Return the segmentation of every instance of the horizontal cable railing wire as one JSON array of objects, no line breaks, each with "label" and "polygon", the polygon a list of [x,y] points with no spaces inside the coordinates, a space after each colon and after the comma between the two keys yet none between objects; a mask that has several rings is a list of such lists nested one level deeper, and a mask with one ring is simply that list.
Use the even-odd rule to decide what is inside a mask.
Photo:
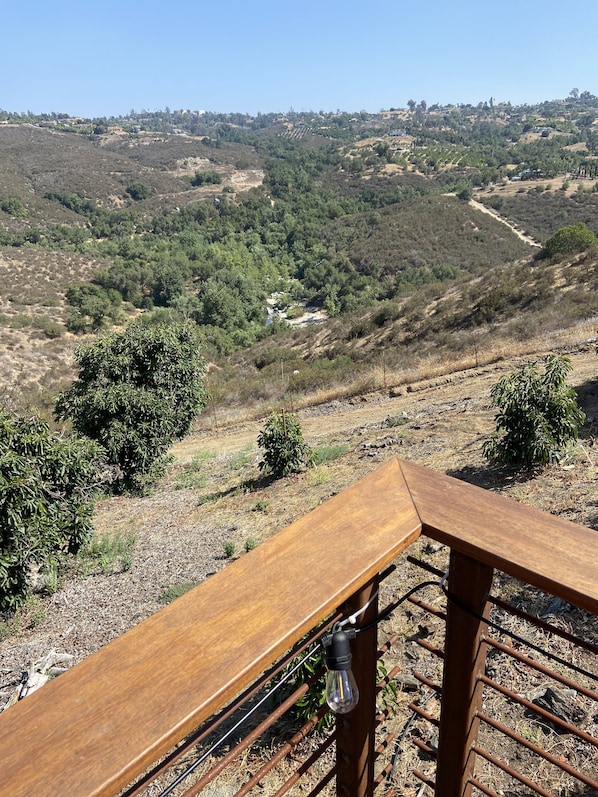
[{"label": "horizontal cable railing wire", "polygon": [[[211,755],[250,718],[251,714],[269,698],[268,685],[274,683],[292,668],[297,669],[297,658],[302,662],[314,656],[317,650],[317,642],[343,615],[339,611],[325,623],[312,631],[297,645],[270,668],[227,707],[186,739],[174,750],[127,790],[121,793],[121,797],[135,797],[143,794],[149,785],[163,779],[168,771],[185,755],[191,756],[191,751],[216,733],[226,722],[233,722],[232,726],[222,733],[202,756],[196,755],[194,761],[171,783],[158,791],[159,797],[168,797],[184,782],[201,763]],[[259,724],[258,731],[254,730],[238,742],[233,749],[221,757],[215,765],[202,777],[200,788],[196,784],[186,791],[180,793],[182,797],[189,797],[200,792],[208,783],[212,781],[236,758],[261,735],[279,720],[309,689],[312,684],[324,674],[322,669],[312,675],[311,679],[302,684]],[[314,721],[307,723],[301,731],[309,732],[327,711],[327,707],[323,707]],[[266,697],[260,697],[265,691]]]},{"label": "horizontal cable railing wire", "polygon": [[485,636],[484,639],[490,646],[508,655],[538,672],[550,677],[565,686],[579,692],[598,702],[598,692],[588,688],[576,681],[565,676],[558,672],[547,667],[516,650],[513,646],[507,645],[489,636]]},{"label": "horizontal cable railing wire", "polygon": [[[297,659],[302,656],[300,664],[315,656],[318,650],[316,644],[332,626],[343,618],[343,623],[355,622],[356,618],[348,617],[339,610],[326,622],[308,634],[305,639],[260,677],[257,681],[207,724],[192,734],[150,771],[123,793],[120,797],[141,797],[152,784],[161,790],[150,792],[161,797],[194,797],[216,781],[268,732],[272,732],[276,725],[323,676],[324,668],[318,669],[308,680],[304,680],[248,732],[239,738],[240,728],[258,707],[263,714],[263,706],[271,683],[275,683],[292,668],[298,670]],[[265,762],[247,777],[233,797],[244,797],[260,784],[284,759],[295,758],[299,746],[330,710],[324,704],[288,741],[277,743]],[[299,764],[275,794],[282,795],[292,788],[333,745],[336,739],[336,730],[323,738]],[[193,759],[168,785],[160,786],[173,766],[184,758]],[[319,781],[313,788],[312,794],[320,793],[334,776],[337,768],[333,767],[330,771],[320,776]],[[383,692],[399,671],[396,667],[381,679],[377,687],[378,694]],[[398,639],[397,635],[377,652],[380,659]],[[388,707],[378,715],[378,725],[389,717],[392,710]],[[380,575],[380,581],[396,571],[396,565],[390,565]],[[203,770],[195,775],[196,781],[185,788],[185,784],[201,765]],[[225,742],[228,746],[233,739],[234,745],[221,753],[219,749]]]},{"label": "horizontal cable railing wire", "polygon": [[555,756],[491,717],[481,712],[477,714],[481,721],[489,725],[552,764],[568,774],[574,777],[594,789],[598,791],[598,781],[586,775],[570,765],[557,756]]},{"label": "horizontal cable railing wire", "polygon": [[[593,733],[537,704],[527,692],[541,692],[540,684],[554,682],[579,699],[598,700],[598,691],[593,688],[595,667],[585,663],[598,649],[592,642],[581,638],[571,630],[560,628],[543,617],[537,617],[492,595],[487,599],[493,607],[492,620],[486,624],[482,638],[489,647],[488,663],[493,677],[486,674],[479,677],[485,688],[484,705],[489,699],[492,706],[491,693],[496,692],[509,703],[524,711],[529,735],[538,734],[538,740],[531,740],[508,724],[509,709],[505,710],[506,718],[495,716],[491,709],[478,712],[478,718],[481,723],[537,759],[561,772],[569,781],[557,789],[559,795],[573,794],[574,782],[598,791],[598,765],[594,763],[594,771],[582,771],[581,766],[597,761],[595,753],[598,741]],[[470,778],[470,785],[489,797],[496,797],[505,790],[496,771],[545,797],[554,797],[547,784],[536,776],[530,759],[515,767],[514,763],[520,756],[511,751],[506,761],[500,759],[501,743],[482,733],[475,745],[475,753],[492,768],[478,772]],[[446,611],[415,594],[409,598],[409,604],[439,620],[446,620]],[[421,732],[410,739],[424,759],[435,760],[437,752],[434,743]],[[422,687],[434,690],[439,697],[442,693],[442,684],[421,669],[421,663],[412,675]],[[441,658],[444,654],[442,643],[426,638],[417,638],[411,641],[435,658]],[[438,727],[438,718],[413,701],[407,708],[432,728]],[[442,579],[445,574],[443,570],[418,557],[406,556],[409,562]],[[563,740],[577,740],[573,759],[569,760],[565,743],[555,745]],[[517,687],[498,682],[509,676],[517,675]],[[411,774],[423,782],[431,777],[412,768]],[[598,714],[586,705],[586,715],[598,723]],[[509,615],[517,621],[518,635],[509,627]],[[555,668],[543,663],[541,654],[556,663]],[[520,669],[514,671],[508,666],[507,661],[514,661]],[[554,734],[547,741],[543,748],[540,741],[547,734]],[[493,674],[500,669],[504,670],[501,679]],[[417,621],[421,629],[426,625],[421,618]],[[532,634],[529,643],[525,638],[525,632]],[[556,752],[551,752],[551,745],[559,747]],[[502,631],[506,641],[497,638]],[[529,644],[531,655],[523,649]],[[556,783],[556,775],[547,778]]]}]

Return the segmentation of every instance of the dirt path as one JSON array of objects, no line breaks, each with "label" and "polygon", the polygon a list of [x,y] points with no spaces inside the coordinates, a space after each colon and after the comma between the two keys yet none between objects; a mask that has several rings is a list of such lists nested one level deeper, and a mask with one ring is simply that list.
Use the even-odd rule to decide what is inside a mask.
[{"label": "dirt path", "polygon": [[[392,391],[378,392],[354,398],[337,400],[297,411],[306,440],[312,445],[336,435],[346,437],[358,429],[380,423],[389,417],[403,414],[412,419],[427,415],[445,405],[450,408],[457,401],[462,401],[465,390],[467,398],[488,406],[490,388],[503,374],[530,357],[519,357],[508,361],[459,372],[411,384]],[[233,454],[256,445],[256,439],[264,423],[263,419],[244,421],[227,428],[219,427],[217,415],[215,425],[213,417],[204,419],[204,425],[172,449],[176,462],[187,463],[201,450],[221,454]],[[569,354],[573,368],[569,383],[577,387],[595,379],[598,374],[598,360],[592,346],[583,346],[580,350]]]},{"label": "dirt path", "polygon": [[529,236],[525,234],[494,210],[483,204],[472,199],[469,202],[470,206],[486,214],[491,216],[501,223],[508,227],[521,240],[529,245],[540,249],[542,245]]}]

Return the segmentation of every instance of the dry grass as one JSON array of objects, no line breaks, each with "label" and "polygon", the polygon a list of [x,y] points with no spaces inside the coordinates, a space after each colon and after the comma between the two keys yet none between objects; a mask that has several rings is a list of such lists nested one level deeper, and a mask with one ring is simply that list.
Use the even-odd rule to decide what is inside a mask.
[{"label": "dry grass", "polygon": [[69,286],[90,279],[102,263],[97,258],[33,248],[1,250],[0,255],[0,372],[2,376],[0,391],[13,405],[46,405],[49,396],[74,375],[72,353],[78,340],[64,328],[65,308],[65,294]]}]

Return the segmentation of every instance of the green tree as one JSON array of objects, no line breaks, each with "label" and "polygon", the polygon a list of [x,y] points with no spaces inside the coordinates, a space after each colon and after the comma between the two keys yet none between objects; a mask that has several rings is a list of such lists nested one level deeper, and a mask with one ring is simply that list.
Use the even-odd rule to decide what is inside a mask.
[{"label": "green tree", "polygon": [[207,402],[204,378],[206,366],[199,352],[200,338],[195,325],[190,322],[148,324],[138,321],[129,325],[123,333],[114,333],[91,344],[78,347],[74,355],[80,369],[78,379],[59,398],[55,407],[58,419],[71,420],[76,431],[98,442],[105,451],[108,462],[115,468],[113,487],[116,491],[144,492],[162,475],[168,462],[167,448],[187,433],[193,420]]},{"label": "green tree", "polygon": [[311,463],[313,459],[313,453],[311,449],[304,441],[300,424],[296,416],[283,411],[271,413],[257,439],[258,446],[264,450],[263,459],[259,464],[260,470],[270,473],[274,478],[279,478],[300,470]]},{"label": "green tree", "polygon": [[577,439],[579,429],[585,418],[584,413],[578,407],[575,391],[566,385],[566,378],[571,368],[570,359],[561,355],[551,355],[545,359],[544,374],[538,371],[536,362],[527,362],[520,369],[503,376],[491,391],[491,403],[499,409],[495,417],[496,431],[484,445],[483,453],[486,458],[498,463],[525,467],[559,461],[567,445]]},{"label": "green tree", "polygon": [[92,534],[93,499],[98,483],[97,475],[101,461],[100,448],[88,439],[68,438],[51,431],[47,423],[37,416],[24,417],[0,408],[0,612],[16,608],[28,592],[31,567],[37,565],[43,569],[55,564],[60,554],[66,552],[75,553]]},{"label": "green tree", "polygon": [[195,187],[211,184],[222,184],[222,179],[221,175],[214,171],[207,171],[201,172],[197,171],[191,179],[191,185]]},{"label": "green tree", "polygon": [[6,213],[13,216],[22,218],[28,215],[27,209],[21,199],[16,196],[7,196],[0,203],[0,209]]},{"label": "green tree", "polygon": [[549,256],[566,255],[575,254],[586,250],[592,246],[598,244],[598,239],[594,233],[586,227],[585,223],[577,223],[560,229],[546,241],[545,248],[545,253]]},{"label": "green tree", "polygon": [[117,322],[120,316],[122,300],[120,293],[113,289],[107,289],[92,283],[74,286],[67,290],[66,297],[70,311],[66,321],[66,326],[70,331],[84,333],[98,330],[108,321]]},{"label": "green tree", "polygon": [[151,186],[143,182],[136,182],[126,187],[126,192],[134,201],[140,201],[149,198],[153,192]]}]

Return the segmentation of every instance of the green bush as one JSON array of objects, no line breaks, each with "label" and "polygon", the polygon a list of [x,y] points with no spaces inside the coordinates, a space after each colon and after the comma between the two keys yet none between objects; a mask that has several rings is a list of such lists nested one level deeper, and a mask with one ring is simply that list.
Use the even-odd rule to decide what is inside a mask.
[{"label": "green bush", "polygon": [[336,444],[332,445],[323,445],[314,450],[312,460],[314,465],[321,465],[330,462],[347,453],[349,449],[346,444]]},{"label": "green bush", "polygon": [[204,382],[205,364],[199,353],[199,338],[195,327],[191,322],[151,325],[135,322],[122,333],[115,333],[86,346],[79,346],[74,354],[80,369],[78,379],[57,401],[56,414],[59,419],[71,420],[76,431],[98,442],[106,452],[107,461],[115,468],[113,488],[117,491],[145,492],[166,470],[168,446],[186,434],[198,412],[205,406],[207,395]]},{"label": "green bush", "polygon": [[81,551],[80,557],[87,562],[97,562],[104,573],[110,574],[114,572],[126,572],[131,570],[134,550],[137,542],[137,538],[133,531],[122,534],[117,532],[113,534],[94,535]]},{"label": "green bush", "polygon": [[377,327],[382,327],[389,321],[394,321],[400,318],[401,314],[401,308],[399,304],[395,302],[383,302],[375,313],[372,320]]},{"label": "green bush", "polygon": [[86,333],[99,330],[105,323],[110,322],[115,323],[120,319],[122,298],[119,292],[113,289],[107,289],[95,284],[85,284],[78,286],[72,286],[67,290],[66,299],[69,306],[69,314],[66,321],[66,326],[72,333]]},{"label": "green bush", "polygon": [[560,229],[546,241],[545,248],[545,252],[549,257],[575,254],[586,250],[592,246],[598,243],[598,239],[594,233],[586,227],[585,223],[579,223],[564,227]]},{"label": "green bush", "polygon": [[27,209],[21,199],[15,196],[7,196],[0,203],[0,209],[9,215],[19,218],[25,218],[28,214]]},{"label": "green bush", "polygon": [[153,192],[152,188],[147,183],[141,182],[136,182],[126,187],[126,192],[134,201],[140,201],[149,198]]},{"label": "green bush", "polygon": [[190,591],[195,585],[193,582],[182,582],[180,583],[164,587],[159,599],[163,604],[168,604]]},{"label": "green bush", "polygon": [[99,447],[86,439],[66,438],[51,431],[47,423],[37,416],[23,417],[0,409],[0,611],[15,609],[27,596],[32,565],[44,569],[55,567],[59,556],[64,553],[76,553],[92,534],[93,497],[98,484],[97,475],[101,460]]},{"label": "green bush", "polygon": [[10,317],[9,324],[10,328],[17,329],[21,329],[30,326],[32,322],[32,318],[29,316],[23,314],[19,314],[14,316]]},{"label": "green bush", "polygon": [[197,171],[191,179],[191,186],[198,187],[204,185],[215,184],[215,185],[223,183],[221,175],[214,171],[209,170],[202,172]]},{"label": "green bush", "polygon": [[231,558],[234,556],[236,549],[236,543],[231,540],[227,540],[223,545],[224,554],[227,558]]},{"label": "green bush", "polygon": [[47,316],[43,316],[33,319],[33,327],[42,331],[47,338],[54,339],[61,337],[64,331],[64,329],[61,324],[53,320]]},{"label": "green bush", "polygon": [[544,373],[539,373],[535,362],[528,362],[518,370],[504,376],[491,390],[491,404],[499,409],[495,417],[496,431],[484,445],[483,452],[485,457],[496,463],[527,467],[559,461],[567,445],[577,439],[579,428],[586,416],[578,407],[575,391],[566,385],[566,377],[571,369],[570,359],[561,355],[552,355],[546,358]]},{"label": "green bush", "polygon": [[280,478],[294,472],[298,472],[304,467],[312,463],[313,455],[311,448],[304,442],[301,427],[296,417],[283,411],[270,415],[258,437],[257,442],[264,452],[263,460],[259,464],[260,470],[270,473],[274,478]]}]

